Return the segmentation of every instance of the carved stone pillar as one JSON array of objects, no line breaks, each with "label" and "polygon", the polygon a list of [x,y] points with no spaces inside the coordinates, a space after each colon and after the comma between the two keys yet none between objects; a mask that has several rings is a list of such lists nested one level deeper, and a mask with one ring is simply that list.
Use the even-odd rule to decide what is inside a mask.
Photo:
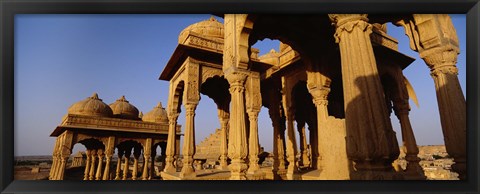
[{"label": "carved stone pillar", "polygon": [[220,169],[224,170],[228,169],[228,165],[227,161],[228,157],[227,156],[228,152],[227,141],[227,133],[229,121],[229,113],[225,112],[224,110],[218,109],[219,118],[221,127],[221,134],[220,157]]},{"label": "carved stone pillar", "polygon": [[438,104],[446,149],[449,155],[453,157],[455,162],[452,166],[453,170],[458,173],[461,180],[465,180],[467,172],[466,169],[466,106],[465,99],[458,80],[458,68],[456,67],[457,55],[458,54],[455,50],[447,48],[442,48],[421,52],[420,54],[431,70],[431,75],[435,84]]},{"label": "carved stone pillar", "polygon": [[183,148],[183,166],[180,175],[181,178],[190,177],[194,177],[196,176],[195,171],[193,167],[193,156],[195,153],[195,124],[194,119],[195,115],[195,111],[197,104],[191,103],[185,105],[186,111],[186,121],[185,134]]},{"label": "carved stone pillar", "polygon": [[65,131],[61,136],[59,142],[58,153],[57,151],[59,160],[57,166],[56,173],[53,180],[63,180],[66,166],[66,164],[71,154],[71,149],[73,142],[73,132],[69,131]]},{"label": "carved stone pillar", "polygon": [[115,137],[111,136],[108,138],[108,142],[106,147],[105,156],[106,163],[105,165],[105,169],[103,175],[103,180],[109,180],[111,179],[110,175],[111,159],[114,153],[115,145],[114,147],[115,141]]},{"label": "carved stone pillar", "polygon": [[92,150],[91,153],[91,161],[89,175],[89,180],[94,180],[95,173],[95,169],[97,154],[97,150]]},{"label": "carved stone pillar", "polygon": [[273,173],[277,175],[282,174],[284,173],[286,169],[285,167],[284,148],[283,146],[284,136],[280,134],[284,133],[284,129],[281,126],[280,103],[279,96],[277,96],[281,94],[277,94],[273,91],[270,95],[271,102],[269,109],[269,115],[272,121],[273,133],[273,153],[274,157],[273,166]]},{"label": "carved stone pillar", "polygon": [[155,173],[154,175],[155,170],[154,172],[155,164],[155,158],[157,153],[156,152],[156,146],[153,146],[152,148],[151,157],[150,166],[150,170],[148,180],[150,180],[154,177]]},{"label": "carved stone pillar", "polygon": [[159,171],[163,171],[164,167],[165,168],[166,150],[166,145],[160,145],[161,152],[162,154],[160,158],[160,160],[162,164],[159,169]]},{"label": "carved stone pillar", "polygon": [[132,180],[136,180],[137,179],[138,171],[138,160],[141,154],[141,152],[140,148],[137,148],[137,146],[134,150],[134,160],[132,176]]},{"label": "carved stone pillar", "polygon": [[310,149],[311,167],[313,168],[317,168],[318,164],[318,140],[317,129],[317,125],[315,122],[315,125],[309,126],[310,138]]},{"label": "carved stone pillar", "polygon": [[49,180],[55,180],[55,174],[59,161],[58,155],[59,145],[60,138],[58,137],[57,136],[56,141],[53,151],[52,156],[52,164],[51,169],[49,175]]},{"label": "carved stone pillar", "polygon": [[58,180],[63,180],[64,176],[65,168],[66,168],[66,164],[69,158],[67,155],[67,157],[63,156],[62,158],[61,156],[61,165],[59,171]]},{"label": "carved stone pillar", "polygon": [[166,164],[164,170],[164,172],[170,173],[174,173],[176,172],[176,168],[174,166],[173,161],[174,163],[175,147],[175,139],[176,133],[177,121],[179,114],[177,113],[169,113],[168,117],[169,119],[169,129],[167,141],[166,156]]},{"label": "carved stone pillar", "polygon": [[82,180],[89,180],[89,172],[90,168],[91,158],[90,154],[91,150],[87,149],[86,152],[86,164],[84,174],[84,179]]},{"label": "carved stone pillar", "polygon": [[435,85],[442,129],[445,142],[445,146],[448,154],[454,158],[455,163],[451,168],[457,172],[462,180],[466,178],[466,107],[465,98],[461,89],[457,75],[458,71],[456,66],[458,53],[460,52],[458,39],[456,31],[450,18],[447,14],[413,14],[413,18],[406,18],[397,22],[396,25],[402,25],[410,39],[410,45],[411,49],[417,51],[430,69]]},{"label": "carved stone pillar", "polygon": [[292,104],[293,99],[292,98],[292,86],[290,82],[288,82],[286,77],[282,77],[282,100],[286,121],[287,134],[286,145],[287,160],[288,162],[287,173],[286,175],[288,180],[292,180],[295,179],[294,174],[298,171],[297,166],[297,160],[296,156],[297,152],[297,146],[294,127],[294,108]]},{"label": "carved stone pillar", "polygon": [[426,178],[423,170],[419,163],[421,159],[418,156],[419,151],[416,142],[414,134],[411,126],[410,121],[408,116],[410,109],[408,102],[408,98],[406,99],[394,99],[393,103],[393,107],[396,115],[400,122],[403,144],[403,148],[406,155],[405,159],[407,162],[406,175],[409,177],[405,177],[410,180],[413,179],[418,179],[425,180]]},{"label": "carved stone pillar", "polygon": [[259,150],[258,127],[258,117],[259,111],[248,111],[248,115],[250,123],[249,144],[249,167],[247,171],[247,173],[252,174],[259,173],[257,172],[261,169],[260,168],[258,164],[259,158],[258,159]]},{"label": "carved stone pillar", "polygon": [[120,175],[121,167],[122,159],[124,154],[124,150],[119,148],[118,149],[117,147],[118,151],[116,172],[115,180],[119,180],[121,179]]},{"label": "carved stone pillar", "polygon": [[339,45],[341,57],[342,75],[344,94],[347,149],[348,157],[355,162],[356,173],[353,179],[391,179],[390,174],[384,172],[393,172],[393,168],[391,164],[399,155],[399,150],[397,141],[389,119],[383,89],[380,80],[370,38],[372,30],[372,25],[368,23],[367,14],[329,14],[330,19],[335,23],[336,27],[335,39]]},{"label": "carved stone pillar", "polygon": [[[148,178],[148,161],[150,160],[151,150],[151,144],[152,140],[151,138],[147,138],[144,147],[144,156],[143,165],[142,180],[147,180]],[[167,146],[168,148],[168,145]]]},{"label": "carved stone pillar", "polygon": [[307,147],[308,147],[306,139],[306,135],[305,124],[304,122],[298,122],[297,120],[297,129],[299,133],[300,141],[301,162],[300,166],[306,167],[310,166],[310,159],[309,159]]},{"label": "carved stone pillar", "polygon": [[309,91],[312,96],[314,105],[316,106],[317,118],[317,132],[316,130],[317,148],[318,153],[316,157],[317,163],[316,169],[323,169],[324,165],[324,161],[322,161],[322,155],[325,155],[326,158],[328,155],[333,153],[324,153],[332,150],[325,150],[323,146],[327,146],[332,143],[339,143],[337,142],[333,142],[325,141],[329,138],[326,136],[325,129],[327,126],[328,110],[327,108],[328,102],[327,98],[330,91],[330,88],[318,88],[314,89],[310,89]]},{"label": "carved stone pillar", "polygon": [[129,161],[131,153],[131,148],[127,148],[125,151],[125,159],[124,164],[123,175],[122,180],[127,180],[127,178],[129,170]]},{"label": "carved stone pillar", "polygon": [[259,152],[258,127],[258,115],[262,106],[260,86],[260,75],[255,72],[250,72],[245,83],[245,90],[246,108],[249,120],[249,127],[248,132],[249,138],[248,142],[249,148],[249,167],[246,173],[252,174],[256,174],[261,173],[260,168],[258,164],[259,159],[258,156]]},{"label": "carved stone pillar", "polygon": [[244,84],[247,75],[243,73],[239,72],[232,72],[225,75],[230,85],[231,102],[230,121],[228,147],[228,155],[231,159],[231,163],[229,167],[231,174],[230,180],[246,180],[245,171],[248,167],[245,163],[245,159],[247,155],[247,143],[246,134],[245,117]]},{"label": "carved stone pillar", "polygon": [[97,151],[98,159],[98,165],[96,173],[95,180],[101,180],[102,176],[102,172],[103,160],[104,154],[102,149],[100,149]]}]

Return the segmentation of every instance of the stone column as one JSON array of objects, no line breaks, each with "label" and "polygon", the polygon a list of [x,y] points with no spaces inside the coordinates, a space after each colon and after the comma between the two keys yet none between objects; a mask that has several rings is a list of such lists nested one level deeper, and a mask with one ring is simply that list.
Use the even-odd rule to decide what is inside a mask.
[{"label": "stone column", "polygon": [[258,166],[259,157],[258,159],[259,150],[258,127],[258,117],[259,111],[253,110],[249,110],[248,113],[249,120],[250,125],[249,142],[249,167],[247,171],[247,173],[252,174],[257,174],[260,169],[259,164]]},{"label": "stone column", "polygon": [[305,122],[298,122],[297,120],[297,129],[299,133],[300,141],[301,162],[300,166],[306,167],[310,166],[310,159],[309,159],[307,147],[308,147],[306,139],[306,137]]},{"label": "stone column", "polygon": [[160,160],[162,164],[160,167],[159,171],[163,171],[164,167],[165,168],[166,150],[166,144],[164,145],[160,145],[162,156],[161,154]]},{"label": "stone column", "polygon": [[69,156],[65,157],[64,155],[62,158],[61,156],[61,164],[58,177],[59,177],[58,180],[63,180],[64,178],[65,171],[67,160],[68,162]]},{"label": "stone column", "polygon": [[186,121],[185,134],[183,148],[183,166],[179,176],[182,178],[190,177],[194,177],[196,176],[195,171],[193,167],[193,156],[195,153],[195,124],[194,119],[195,115],[195,111],[197,104],[191,103],[185,105],[186,111]]},{"label": "stone column", "polygon": [[138,170],[138,160],[140,156],[141,155],[140,150],[139,148],[135,148],[134,151],[134,160],[132,176],[132,180],[137,180]]},{"label": "stone column", "polygon": [[58,152],[59,154],[60,164],[58,165],[58,169],[56,169],[56,173],[54,181],[55,180],[63,180],[66,166],[66,164],[71,154],[71,149],[73,142],[73,132],[69,131],[65,131],[61,136],[62,136],[60,141],[59,142]]},{"label": "stone column", "polygon": [[277,95],[271,93],[270,97],[271,101],[271,104],[269,108],[269,115],[272,121],[273,133],[273,153],[274,157],[273,166],[273,172],[278,175],[284,173],[286,169],[285,168],[284,148],[283,145],[284,137],[285,136],[281,135],[284,131],[285,130],[281,128],[280,120],[281,122],[280,116],[281,118],[280,111],[279,112],[280,108],[279,100]]},{"label": "stone column", "polygon": [[228,148],[228,155],[231,159],[231,163],[229,167],[231,174],[230,180],[246,180],[245,171],[247,169],[247,165],[245,163],[245,159],[247,155],[248,148],[247,147],[246,131],[245,120],[245,108],[244,93],[245,89],[244,84],[247,76],[245,73],[237,72],[231,72],[225,75],[230,85],[231,103],[229,135]]},{"label": "stone column", "polygon": [[466,106],[465,99],[458,80],[458,68],[456,67],[457,53],[456,51],[446,48],[442,49],[436,49],[430,52],[425,51],[420,54],[431,70],[431,75],[435,83],[437,99],[445,143],[446,149],[449,155],[453,157],[455,164],[451,165],[453,170],[458,173],[461,180],[465,180],[467,175],[466,166]]},{"label": "stone column", "polygon": [[93,150],[89,153],[91,153],[91,161],[89,175],[89,180],[94,180],[95,172],[96,159],[97,155],[97,150]]},{"label": "stone column", "polygon": [[393,107],[396,115],[400,122],[403,144],[403,148],[406,155],[405,159],[407,162],[406,175],[409,177],[405,177],[409,180],[414,179],[426,180],[423,169],[418,163],[422,160],[418,156],[419,151],[417,145],[410,121],[408,116],[410,109],[408,102],[408,98],[406,99],[394,99],[393,103]]},{"label": "stone column", "polygon": [[102,171],[103,161],[104,153],[103,155],[103,151],[104,150],[100,149],[97,151],[98,159],[98,165],[96,174],[95,179],[96,180],[101,180],[102,176]]},{"label": "stone column", "polygon": [[325,153],[326,150],[321,146],[327,146],[332,143],[339,143],[337,142],[327,142],[328,138],[326,132],[325,134],[325,129],[327,125],[328,113],[328,107],[327,109],[328,102],[327,98],[330,91],[330,88],[318,88],[314,89],[310,89],[309,91],[312,96],[313,102],[316,108],[317,116],[317,129],[316,133],[317,147],[316,149],[318,152],[316,156],[317,165],[316,168],[320,170],[321,169],[323,170],[324,165],[324,161],[322,161],[322,155],[327,155],[333,153]]},{"label": "stone column", "polygon": [[226,111],[219,109],[218,110],[219,117],[221,128],[221,136],[220,155],[220,169],[224,170],[228,169],[228,165],[227,161],[228,157],[227,156],[228,152],[227,141],[227,133],[229,121],[229,117],[230,115]]},{"label": "stone column", "polygon": [[89,171],[91,160],[90,162],[91,158],[90,154],[91,150],[87,149],[86,151],[86,155],[87,159],[86,160],[86,164],[84,174],[84,179],[82,180],[89,180]]},{"label": "stone column", "polygon": [[289,163],[287,169],[287,179],[290,180],[294,180],[294,174],[298,171],[297,166],[297,157],[296,159],[297,151],[297,147],[295,133],[294,126],[293,111],[291,110],[286,110],[286,114],[287,128],[287,137],[286,146],[287,156],[287,160]]},{"label": "stone column", "polygon": [[[150,160],[151,150],[151,144],[152,140],[151,138],[147,138],[144,147],[144,160],[142,176],[142,180],[147,180],[149,176],[148,175],[148,161]],[[167,147],[168,149],[168,144]]]},{"label": "stone column", "polygon": [[282,100],[286,121],[287,134],[286,145],[286,149],[288,165],[287,170],[287,180],[291,180],[295,179],[294,174],[298,171],[296,161],[297,163],[296,153],[297,155],[297,146],[294,127],[294,108],[292,104],[292,87],[286,77],[282,77]]},{"label": "stone column", "polygon": [[391,179],[393,174],[385,172],[393,172],[393,168],[391,164],[399,155],[399,150],[397,141],[390,122],[384,96],[384,92],[381,84],[370,38],[372,30],[372,25],[368,23],[367,14],[329,14],[330,19],[335,23],[336,28],[335,37],[340,49],[344,94],[347,149],[348,157],[355,162],[355,168],[357,171],[353,179]]},{"label": "stone column", "polygon": [[[317,168],[318,166],[318,155],[319,157],[318,150],[318,140],[317,129],[317,125],[315,122],[315,125],[309,125],[310,139],[310,151],[311,167],[313,168]],[[320,170],[319,168],[318,170]]]},{"label": "stone column", "polygon": [[118,149],[118,153],[116,172],[115,180],[119,180],[121,179],[120,175],[121,167],[122,159],[124,154],[124,150],[122,150],[118,148],[116,149]]},{"label": "stone column", "polygon": [[56,140],[52,155],[52,162],[51,169],[49,175],[49,180],[54,180],[55,176],[56,168],[57,170],[58,160],[58,154],[60,137],[57,137]]},{"label": "stone column", "polygon": [[415,26],[418,31],[419,47],[419,52],[420,56],[431,70],[431,75],[434,81],[435,85],[440,117],[447,153],[454,158],[455,164],[451,167],[455,172],[459,173],[459,178],[462,180],[466,179],[466,106],[465,99],[458,80],[457,56],[460,51],[457,34],[450,17],[446,14],[414,14]]},{"label": "stone column", "polygon": [[105,169],[103,175],[103,180],[109,180],[111,179],[110,175],[111,159],[114,153],[115,145],[115,138],[114,136],[110,136],[108,139],[108,140],[105,151],[105,161],[106,159]]},{"label": "stone column", "polygon": [[167,141],[166,158],[166,165],[164,171],[165,172],[170,173],[174,173],[177,171],[176,170],[173,163],[174,162],[175,148],[175,139],[176,133],[177,121],[179,114],[180,113],[169,113],[168,117],[169,119],[169,129]]},{"label": "stone column", "polygon": [[110,177],[110,172],[111,160],[113,153],[111,154],[106,154],[105,157],[106,162],[105,167],[105,169],[103,175],[102,180],[108,180],[112,179]]},{"label": "stone column", "polygon": [[151,180],[154,176],[155,159],[157,153],[156,152],[156,146],[153,146],[152,148],[151,157],[150,166],[150,170],[148,180]]},{"label": "stone column", "polygon": [[127,180],[129,169],[129,161],[131,153],[131,148],[127,148],[125,151],[125,156],[124,167],[122,180]]}]

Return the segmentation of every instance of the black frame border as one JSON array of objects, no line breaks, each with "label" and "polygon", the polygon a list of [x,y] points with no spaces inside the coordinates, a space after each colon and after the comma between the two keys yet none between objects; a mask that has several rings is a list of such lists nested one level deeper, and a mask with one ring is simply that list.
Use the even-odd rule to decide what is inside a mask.
[{"label": "black frame border", "polygon": [[[480,189],[478,181],[479,173],[478,165],[479,159],[479,113],[479,69],[480,59],[479,54],[480,6],[477,0],[322,0],[309,1],[305,0],[195,0],[97,0],[1,0],[0,5],[0,50],[1,65],[0,69],[1,83],[0,94],[0,189],[1,193],[139,193],[257,193],[373,193],[391,193],[395,192],[412,193],[436,193],[440,192],[453,193],[479,193]],[[134,14],[211,13],[215,14],[228,13],[278,13],[299,14],[334,13],[364,13],[387,14],[424,13],[459,13],[466,14],[467,20],[467,67],[466,101],[467,105],[468,176],[468,180],[464,181],[242,181],[133,181],[129,182],[119,181],[13,181],[14,136],[14,14]]]}]

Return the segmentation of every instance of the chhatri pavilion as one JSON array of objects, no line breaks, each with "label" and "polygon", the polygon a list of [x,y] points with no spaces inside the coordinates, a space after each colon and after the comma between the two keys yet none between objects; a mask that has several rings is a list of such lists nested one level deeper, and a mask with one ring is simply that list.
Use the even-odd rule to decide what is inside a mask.
[{"label": "chhatri pavilion", "polygon": [[[66,161],[70,155],[72,145],[78,142],[87,146],[87,166],[84,180],[117,178],[109,170],[109,161],[116,147],[119,157],[130,157],[132,148],[135,159],[142,153],[147,160],[153,155],[152,148],[156,145],[165,146],[164,168],[160,174],[163,180],[209,180],[213,179],[238,180],[278,179],[283,180],[422,180],[426,178],[419,164],[418,148],[409,117],[410,108],[409,99],[416,102],[415,91],[402,72],[415,59],[398,51],[398,41],[387,34],[386,23],[390,22],[405,29],[411,49],[417,52],[431,71],[431,76],[435,84],[443,136],[448,154],[454,158],[452,170],[458,173],[461,180],[466,178],[466,108],[465,98],[460,88],[456,63],[459,48],[457,35],[449,16],[444,14],[381,15],[361,14],[286,15],[222,14],[224,23],[217,21],[214,17],[188,26],[179,34],[177,46],[159,78],[170,82],[168,104],[161,120],[150,120],[140,119],[135,111],[127,112],[125,116],[113,106],[105,104],[95,95],[71,107],[63,122],[52,134],[57,140],[54,155],[55,160],[50,179],[62,179]],[[218,164],[209,174],[219,173],[218,177],[214,178],[195,168],[195,112],[201,93],[215,101],[218,114],[218,121],[221,125]],[[259,165],[258,116],[262,106],[267,108],[273,127],[273,167],[266,169]],[[266,38],[280,40],[280,48],[258,57],[259,50],[251,47],[257,42]],[[185,109],[186,122],[183,128],[183,148],[179,149],[180,127],[177,123],[182,104]],[[407,163],[406,169],[396,170],[392,164],[399,157],[400,149],[404,150]],[[402,139],[398,141],[392,127],[392,112],[400,123]],[[148,179],[148,169],[144,166],[142,179]],[[182,158],[182,168],[177,168],[177,158]],[[103,157],[108,165],[102,169]],[[95,162],[95,156],[99,159],[98,166]],[[122,167],[117,166],[117,175]],[[120,102],[125,103],[125,99],[121,97]],[[127,159],[124,165],[129,166]]]},{"label": "chhatri pavilion", "polygon": [[[74,145],[78,143],[83,144],[86,148],[86,162],[83,180],[120,180],[135,179],[150,180],[154,175],[154,159],[156,155],[156,147],[160,146],[164,155],[166,147],[166,143],[168,135],[168,120],[166,111],[160,103],[149,112],[142,116],[134,105],[130,104],[123,96],[109,105],[105,104],[95,92],[92,96],[71,105],[61,123],[50,135],[57,138],[53,152],[53,162],[49,178],[51,180],[64,180],[66,166]],[[180,126],[176,126],[174,137],[178,148],[180,137]],[[112,156],[117,153],[117,162],[116,166],[111,166]],[[143,168],[139,169],[139,156],[143,156]],[[130,157],[133,155],[134,160],[133,164],[129,163]]]}]

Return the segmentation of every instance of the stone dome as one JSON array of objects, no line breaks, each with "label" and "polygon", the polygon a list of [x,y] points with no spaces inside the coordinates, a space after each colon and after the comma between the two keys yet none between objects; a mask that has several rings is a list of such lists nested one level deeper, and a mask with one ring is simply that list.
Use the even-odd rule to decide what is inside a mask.
[{"label": "stone dome", "polygon": [[210,19],[195,23],[189,26],[183,30],[182,31],[179,36],[179,43],[183,43],[187,37],[191,32],[199,34],[205,37],[214,38],[219,38],[223,39],[224,37],[224,26],[221,22],[217,21],[213,16]]},{"label": "stone dome", "polygon": [[127,119],[139,120],[139,111],[136,107],[129,103],[130,102],[125,99],[125,96],[122,96],[113,103],[109,105],[113,112],[113,116],[118,118]]},{"label": "stone dome", "polygon": [[142,120],[147,122],[164,123],[168,123],[168,120],[167,111],[163,108],[161,103],[157,103],[159,104],[155,107],[149,112],[143,115]]},{"label": "stone dome", "polygon": [[111,108],[100,99],[99,98],[97,93],[95,93],[90,97],[89,97],[70,106],[68,110],[68,114],[84,115],[91,116],[98,116],[109,117],[113,116],[113,112]]},{"label": "stone dome", "polygon": [[280,53],[276,52],[275,49],[271,49],[270,52],[263,55],[258,58],[260,61],[266,63],[277,66],[278,64],[279,66],[279,59]]}]

